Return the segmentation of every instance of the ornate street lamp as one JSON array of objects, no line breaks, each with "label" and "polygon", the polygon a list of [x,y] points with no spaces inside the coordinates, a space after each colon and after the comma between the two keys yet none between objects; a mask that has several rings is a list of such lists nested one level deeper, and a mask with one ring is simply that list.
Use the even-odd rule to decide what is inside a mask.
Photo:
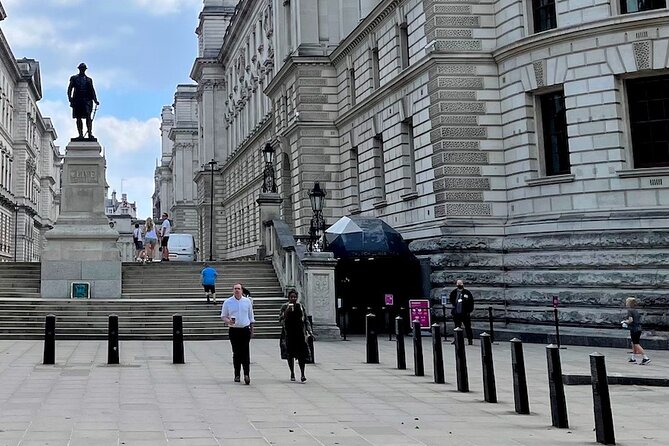
[{"label": "ornate street lamp", "polygon": [[274,159],[275,151],[271,143],[267,142],[262,152],[265,163],[265,167],[263,171],[263,180],[262,193],[277,193],[277,187],[275,179],[274,164]]},{"label": "ornate street lamp", "polygon": [[325,230],[325,223],[322,214],[324,199],[326,195],[325,190],[321,189],[319,182],[316,182],[313,189],[309,191],[309,196],[313,215],[310,223],[309,234],[309,251],[314,252],[320,252],[322,247],[318,244],[321,237],[321,232]]},{"label": "ornate street lamp", "polygon": [[213,241],[214,203],[214,171],[215,167],[218,163],[213,159],[206,164],[211,165],[211,177],[210,200],[210,221],[209,230],[210,234],[209,247],[209,261],[213,261]]}]

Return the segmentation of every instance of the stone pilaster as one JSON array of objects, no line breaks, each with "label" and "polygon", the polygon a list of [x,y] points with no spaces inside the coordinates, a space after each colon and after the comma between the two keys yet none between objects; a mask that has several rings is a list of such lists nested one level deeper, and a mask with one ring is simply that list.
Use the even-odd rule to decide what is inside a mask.
[{"label": "stone pilaster", "polygon": [[315,253],[306,253],[302,262],[304,269],[304,301],[308,314],[312,316],[314,327],[314,334],[318,340],[340,340],[340,331],[336,324],[336,313],[335,306],[336,302],[335,289],[335,269],[337,261],[331,253],[317,252]]}]

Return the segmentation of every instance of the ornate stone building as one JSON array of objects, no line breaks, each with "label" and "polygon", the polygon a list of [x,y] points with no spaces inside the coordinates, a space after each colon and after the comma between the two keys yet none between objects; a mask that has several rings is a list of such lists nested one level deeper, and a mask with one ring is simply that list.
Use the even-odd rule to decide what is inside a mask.
[{"label": "ornate stone building", "polygon": [[[669,77],[669,15],[665,1],[597,0],[592,2],[523,0],[338,0],[254,0],[240,1],[205,0],[197,32],[201,49],[190,76],[197,82],[198,166],[214,158],[215,257],[231,258],[255,255],[259,242],[259,225],[255,201],[261,185],[261,147],[269,140],[277,149],[276,169],[283,216],[296,233],[306,233],[311,213],[306,191],[318,180],[327,190],[325,217],[330,224],[339,216],[358,213],[379,217],[403,233],[416,254],[431,260],[433,296],[451,288],[459,276],[487,303],[503,305],[507,319],[522,321],[545,321],[553,294],[574,311],[563,312],[566,321],[576,323],[618,323],[623,298],[633,293],[642,299],[648,311],[648,326],[669,326],[666,314],[669,277]],[[199,239],[206,242],[210,175],[203,167],[192,174],[197,193]]]},{"label": "ornate stone building", "polygon": [[156,192],[154,196],[154,216],[156,220],[160,219],[163,212],[167,212],[174,226],[174,231],[197,234],[198,222],[196,186],[193,180],[193,175],[201,169],[197,154],[198,132],[196,92],[196,85],[179,85],[175,94],[173,106],[163,107],[161,128],[162,138],[162,156],[159,165],[156,170]]},{"label": "ornate stone building", "polygon": [[[51,120],[42,116],[37,104],[42,96],[39,63],[32,59],[16,59],[13,54],[5,37],[0,28],[0,261],[39,261],[45,232],[52,227],[58,215],[61,165],[62,157],[54,143],[57,136]],[[0,3],[0,20],[5,19],[5,11]]]}]

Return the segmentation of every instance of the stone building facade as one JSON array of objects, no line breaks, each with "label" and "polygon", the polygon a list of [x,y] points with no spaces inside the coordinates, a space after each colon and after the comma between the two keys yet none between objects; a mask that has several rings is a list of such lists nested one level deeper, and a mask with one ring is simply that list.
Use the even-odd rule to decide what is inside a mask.
[{"label": "stone building facade", "polygon": [[193,177],[201,168],[197,154],[198,134],[196,86],[192,85],[179,85],[175,94],[173,106],[164,106],[161,115],[162,153],[155,175],[156,188],[154,194],[154,218],[157,222],[161,218],[163,213],[168,213],[174,232],[183,232],[197,235],[198,221],[197,192]]},{"label": "stone building facade", "polygon": [[[39,261],[45,232],[53,226],[58,215],[60,196],[59,192],[62,156],[54,142],[57,137],[56,132],[50,119],[42,116],[37,104],[42,97],[40,69],[38,62],[32,59],[16,59],[0,28],[0,261]],[[5,12],[0,2],[0,20],[5,19]]]},{"label": "stone building facade", "polygon": [[[614,325],[619,321],[623,297],[636,294],[646,306],[648,327],[668,327],[669,269],[669,81],[669,12],[665,1],[617,0],[572,1],[506,0],[314,0],[306,3],[289,0],[205,0],[198,30],[201,51],[190,75],[197,83],[198,161],[215,160],[215,257],[232,258],[254,255],[260,239],[255,198],[260,190],[262,163],[260,149],[268,140],[277,148],[276,169],[283,216],[296,233],[306,233],[311,215],[307,192],[317,180],[327,191],[325,219],[332,224],[339,216],[358,213],[379,217],[403,233],[416,255],[430,259],[433,298],[452,288],[457,278],[464,278],[482,305],[499,304],[508,320],[547,322],[553,294],[560,297],[565,322]],[[201,240],[205,240],[209,176],[204,169],[194,172]]]}]

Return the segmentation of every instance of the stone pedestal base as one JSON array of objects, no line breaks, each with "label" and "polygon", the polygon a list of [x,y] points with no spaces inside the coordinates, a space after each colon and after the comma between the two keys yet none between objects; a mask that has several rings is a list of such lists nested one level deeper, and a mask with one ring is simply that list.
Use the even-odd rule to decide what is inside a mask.
[{"label": "stone pedestal base", "polygon": [[61,193],[62,197],[61,211],[53,229],[47,232],[45,236],[47,242],[42,254],[41,281],[41,297],[46,298],[69,298],[72,282],[90,282],[91,298],[121,298],[121,260],[120,251],[117,244],[119,233],[110,227],[104,211],[105,185],[105,160],[101,153],[101,146],[95,141],[72,141],[67,146],[64,161]]},{"label": "stone pedestal base", "polygon": [[307,311],[313,318],[314,334],[318,340],[340,340],[340,331],[336,324],[335,295],[335,267],[337,262],[332,253],[324,252],[311,252],[306,254],[302,261],[304,269],[305,281],[304,286],[305,304]]}]

